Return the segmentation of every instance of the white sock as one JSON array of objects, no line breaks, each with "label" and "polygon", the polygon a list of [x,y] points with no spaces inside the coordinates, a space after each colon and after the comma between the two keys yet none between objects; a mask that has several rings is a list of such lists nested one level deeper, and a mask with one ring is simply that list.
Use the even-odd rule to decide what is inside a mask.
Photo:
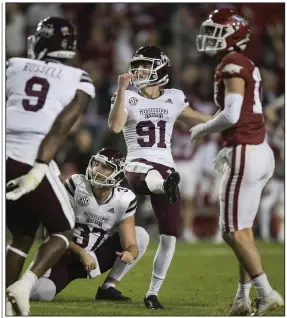
[{"label": "white sock", "polygon": [[152,278],[150,284],[148,292],[146,293],[146,297],[150,295],[157,295],[165,278],[172,259],[174,254],[176,242],[176,237],[162,234],[160,236],[160,242],[156,253],[154,258]]},{"label": "white sock", "polygon": [[115,283],[104,283],[102,286],[103,289],[109,289],[107,288],[111,287],[115,288]]},{"label": "white sock", "polygon": [[250,281],[248,282],[243,283],[239,282],[238,285],[238,287],[237,292],[235,298],[247,298],[247,299],[249,298],[250,290],[252,286],[252,282]]},{"label": "white sock", "polygon": [[164,180],[160,173],[156,170],[150,170],[147,175],[145,179],[148,189],[153,193],[157,194],[161,194],[165,193],[163,186]]},{"label": "white sock", "polygon": [[136,265],[143,256],[144,255],[146,250],[149,243],[149,236],[147,232],[144,228],[136,226],[135,229],[137,241],[138,249],[138,255],[136,259],[133,263],[129,265],[125,264],[122,263],[119,257],[118,256],[109,274],[109,276],[119,281]]},{"label": "white sock", "polygon": [[38,278],[32,271],[28,270],[23,274],[23,275],[21,279],[22,280],[24,280],[27,284],[27,285],[29,288],[29,292],[31,292],[32,288],[35,286],[38,280]]},{"label": "white sock", "polygon": [[54,282],[48,278],[44,277],[40,277],[35,285],[31,291],[30,298],[30,300],[37,301],[52,301],[56,294],[56,286]]},{"label": "white sock", "polygon": [[268,281],[267,276],[264,272],[263,274],[257,277],[252,280],[257,290],[258,294],[259,297],[263,297],[268,296],[271,294],[272,290],[272,288]]}]

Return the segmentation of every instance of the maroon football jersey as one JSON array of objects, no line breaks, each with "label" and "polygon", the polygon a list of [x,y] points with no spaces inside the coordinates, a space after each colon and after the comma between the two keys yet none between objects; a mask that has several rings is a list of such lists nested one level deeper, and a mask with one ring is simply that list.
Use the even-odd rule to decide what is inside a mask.
[{"label": "maroon football jersey", "polygon": [[259,144],[263,142],[265,137],[265,128],[261,100],[261,79],[259,70],[253,63],[253,62],[241,53],[234,52],[226,55],[216,69],[214,91],[214,97],[215,103],[222,111],[224,108],[224,100],[225,94],[224,79],[235,77],[239,77],[245,80],[245,91],[244,98],[239,120],[236,124],[222,132],[222,136],[224,141],[225,146],[231,146],[241,144]]}]

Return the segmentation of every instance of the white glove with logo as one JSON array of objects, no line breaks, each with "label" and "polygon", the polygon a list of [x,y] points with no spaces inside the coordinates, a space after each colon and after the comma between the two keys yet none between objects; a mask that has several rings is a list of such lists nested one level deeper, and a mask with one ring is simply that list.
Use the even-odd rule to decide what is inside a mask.
[{"label": "white glove with logo", "polygon": [[17,188],[10,192],[6,193],[6,199],[14,201],[18,199],[24,195],[32,191],[37,188],[37,187],[41,182],[50,166],[46,165],[48,164],[40,163],[35,163],[33,167],[27,174],[10,181],[6,184],[7,188],[18,186]]},{"label": "white glove with logo", "polygon": [[225,170],[224,169],[225,164],[228,164],[227,157],[227,156],[229,152],[231,150],[227,148],[223,148],[223,149],[219,151],[213,160],[215,170],[221,173]]}]

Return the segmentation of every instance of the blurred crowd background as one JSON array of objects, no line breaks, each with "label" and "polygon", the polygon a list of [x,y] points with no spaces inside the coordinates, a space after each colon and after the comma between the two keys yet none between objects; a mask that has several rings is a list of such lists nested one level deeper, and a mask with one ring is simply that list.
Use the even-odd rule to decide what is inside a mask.
[{"label": "blurred crowd background", "polygon": [[[241,4],[189,3],[182,4],[170,3],[44,3],[6,3],[6,57],[26,56],[26,37],[34,32],[38,21],[48,16],[58,16],[67,18],[76,26],[78,37],[78,53],[74,63],[90,73],[96,88],[96,98],[90,102],[85,114],[72,130],[68,139],[57,156],[57,161],[61,169],[63,179],[74,173],[84,173],[91,155],[104,146],[118,147],[124,154],[126,151],[123,136],[110,134],[107,129],[107,119],[110,107],[110,99],[117,87],[117,76],[127,71],[130,60],[135,50],[143,45],[157,45],[165,51],[171,60],[173,71],[170,86],[184,91],[192,107],[206,113],[216,113],[213,101],[213,74],[217,61],[197,52],[195,43],[200,24],[214,10],[221,7],[234,8],[250,22],[251,30],[251,41],[246,52],[260,69],[263,83],[263,106],[266,116],[267,138],[274,151],[276,159],[276,171],[274,177],[264,191],[255,230],[258,236],[265,241],[275,240],[284,241],[284,112],[285,64],[284,37],[285,3],[245,3]],[[220,242],[217,229],[218,217],[218,177],[213,169],[212,159],[221,146],[219,135],[215,135],[199,142],[189,159],[200,173],[196,186],[196,191],[187,198],[186,206],[192,208],[192,212],[185,207],[183,218],[183,240],[196,243],[196,238],[213,238],[214,242]],[[155,219],[147,199],[140,198],[141,203],[137,212],[137,222],[145,226],[151,234],[156,233]],[[176,146],[180,145],[186,134],[180,129],[175,131]]]}]

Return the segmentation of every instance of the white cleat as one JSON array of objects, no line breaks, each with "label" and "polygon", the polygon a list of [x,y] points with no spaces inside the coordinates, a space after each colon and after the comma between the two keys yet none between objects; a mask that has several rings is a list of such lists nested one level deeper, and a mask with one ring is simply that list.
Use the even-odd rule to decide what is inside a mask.
[{"label": "white cleat", "polygon": [[284,306],[284,301],[282,297],[277,291],[273,290],[269,296],[266,296],[261,298],[257,297],[256,300],[256,307],[254,313],[253,312],[252,316],[259,316],[264,315],[270,312],[271,310]]},{"label": "white cleat", "polygon": [[237,297],[239,298],[235,298],[232,306],[228,314],[228,316],[249,316],[251,312],[251,302],[250,298],[241,298]]},{"label": "white cleat", "polygon": [[5,307],[6,311],[6,316],[14,316],[14,314],[13,310],[12,305],[8,300],[6,297],[6,309]]},{"label": "white cleat", "polygon": [[13,309],[15,313],[15,315],[20,316],[29,316],[30,312],[30,308],[29,299],[30,291],[28,287],[27,288],[27,284],[24,280],[20,280],[9,286],[6,290],[6,297],[9,303],[11,303]]}]

